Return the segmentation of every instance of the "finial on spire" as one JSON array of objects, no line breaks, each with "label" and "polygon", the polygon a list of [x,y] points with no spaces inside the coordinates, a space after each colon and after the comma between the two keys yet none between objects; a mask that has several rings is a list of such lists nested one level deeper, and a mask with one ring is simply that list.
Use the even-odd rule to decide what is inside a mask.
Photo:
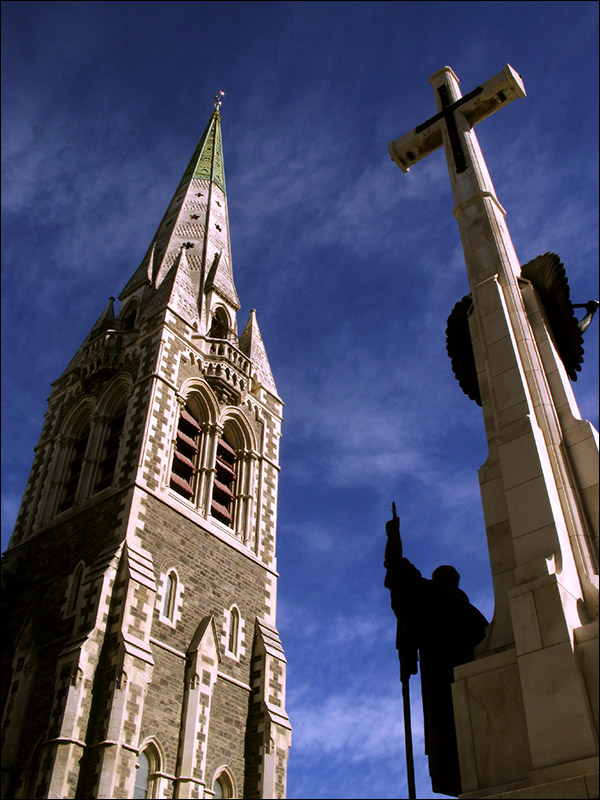
[{"label": "finial on spire", "polygon": [[215,97],[214,102],[215,112],[219,113],[222,102],[222,98],[225,94],[223,90],[219,91]]}]

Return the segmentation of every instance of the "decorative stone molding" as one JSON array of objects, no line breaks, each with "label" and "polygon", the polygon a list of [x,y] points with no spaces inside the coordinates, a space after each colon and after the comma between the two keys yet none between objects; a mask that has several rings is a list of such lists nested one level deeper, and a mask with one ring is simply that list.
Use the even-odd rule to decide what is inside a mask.
[{"label": "decorative stone molding", "polygon": [[197,796],[193,794],[196,785],[204,786],[208,738],[212,697],[220,660],[221,660],[214,617],[210,616],[203,619],[197,629],[187,651],[184,684],[184,695],[182,713],[182,729],[180,737],[175,786],[175,796],[181,798]]}]

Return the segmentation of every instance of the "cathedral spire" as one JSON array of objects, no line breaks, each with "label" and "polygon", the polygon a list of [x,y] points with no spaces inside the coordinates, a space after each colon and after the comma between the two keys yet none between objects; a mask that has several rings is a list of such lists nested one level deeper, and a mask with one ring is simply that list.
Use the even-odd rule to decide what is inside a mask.
[{"label": "cathedral spire", "polygon": [[[233,279],[223,155],[220,108],[224,91],[216,95],[214,110],[144,258],[119,297],[122,301],[145,286],[149,292],[159,289],[181,251],[182,246],[186,249],[187,264],[193,289],[189,302],[195,305],[204,324],[208,327],[218,298],[233,316],[240,306]],[[150,299],[146,291],[142,304]]]},{"label": "cathedral spire", "polygon": [[215,109],[210,118],[207,126],[180,182],[179,187],[186,185],[191,179],[195,179],[212,181],[225,192],[225,179],[224,175],[220,117],[219,109]]},{"label": "cathedral spire", "polygon": [[3,579],[11,580],[3,629],[3,675],[7,678],[3,701],[2,797],[69,797],[76,792],[83,797],[188,797],[195,795],[259,798],[285,798],[286,764],[292,731],[285,707],[285,657],[276,627],[277,488],[283,403],[277,392],[254,311],[240,338],[237,332],[238,301],[232,274],[220,127],[220,92],[204,134],[139,267],[121,295],[122,306],[116,318],[111,298],[63,375],[55,381],[14,534],[3,558]]}]

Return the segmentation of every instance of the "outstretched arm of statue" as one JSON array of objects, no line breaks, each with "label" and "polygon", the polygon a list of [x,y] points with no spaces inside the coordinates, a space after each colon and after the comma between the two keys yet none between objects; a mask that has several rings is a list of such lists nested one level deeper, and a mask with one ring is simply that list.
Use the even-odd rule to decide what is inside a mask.
[{"label": "outstretched arm of statue", "polygon": [[384,561],[384,568],[389,569],[399,566],[402,558],[402,543],[400,535],[400,521],[396,511],[395,503],[392,503],[392,508],[393,518],[386,523],[386,534],[387,538]]},{"label": "outstretched arm of statue", "polygon": [[412,577],[413,571],[420,579],[420,573],[403,557],[402,544],[400,533],[400,521],[396,511],[395,502],[392,506],[393,518],[386,523],[386,530],[387,540],[385,552],[384,566],[386,570],[384,585],[390,590],[392,607],[398,621],[396,643],[400,661],[401,681],[408,681],[410,674],[417,674],[417,649],[413,637],[408,631],[411,623],[406,604],[406,591],[412,585],[410,581],[402,580],[408,569],[408,575]]}]

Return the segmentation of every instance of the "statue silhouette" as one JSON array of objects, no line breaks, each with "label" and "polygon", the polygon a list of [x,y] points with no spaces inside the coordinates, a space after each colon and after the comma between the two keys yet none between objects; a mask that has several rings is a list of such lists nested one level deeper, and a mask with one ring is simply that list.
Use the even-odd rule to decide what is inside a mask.
[{"label": "statue silhouette", "polygon": [[456,796],[461,792],[461,786],[451,689],[454,678],[454,667],[473,660],[473,648],[484,638],[487,620],[469,601],[468,597],[459,587],[459,574],[453,566],[443,565],[434,570],[431,580],[425,579],[417,568],[403,556],[398,517],[394,513],[394,518],[386,524],[387,541],[384,564],[386,570],[385,585],[390,591],[392,608],[397,618],[397,632],[396,645],[399,654],[402,681],[417,673],[417,661],[420,661],[424,724],[425,749],[428,759],[433,792]]}]

